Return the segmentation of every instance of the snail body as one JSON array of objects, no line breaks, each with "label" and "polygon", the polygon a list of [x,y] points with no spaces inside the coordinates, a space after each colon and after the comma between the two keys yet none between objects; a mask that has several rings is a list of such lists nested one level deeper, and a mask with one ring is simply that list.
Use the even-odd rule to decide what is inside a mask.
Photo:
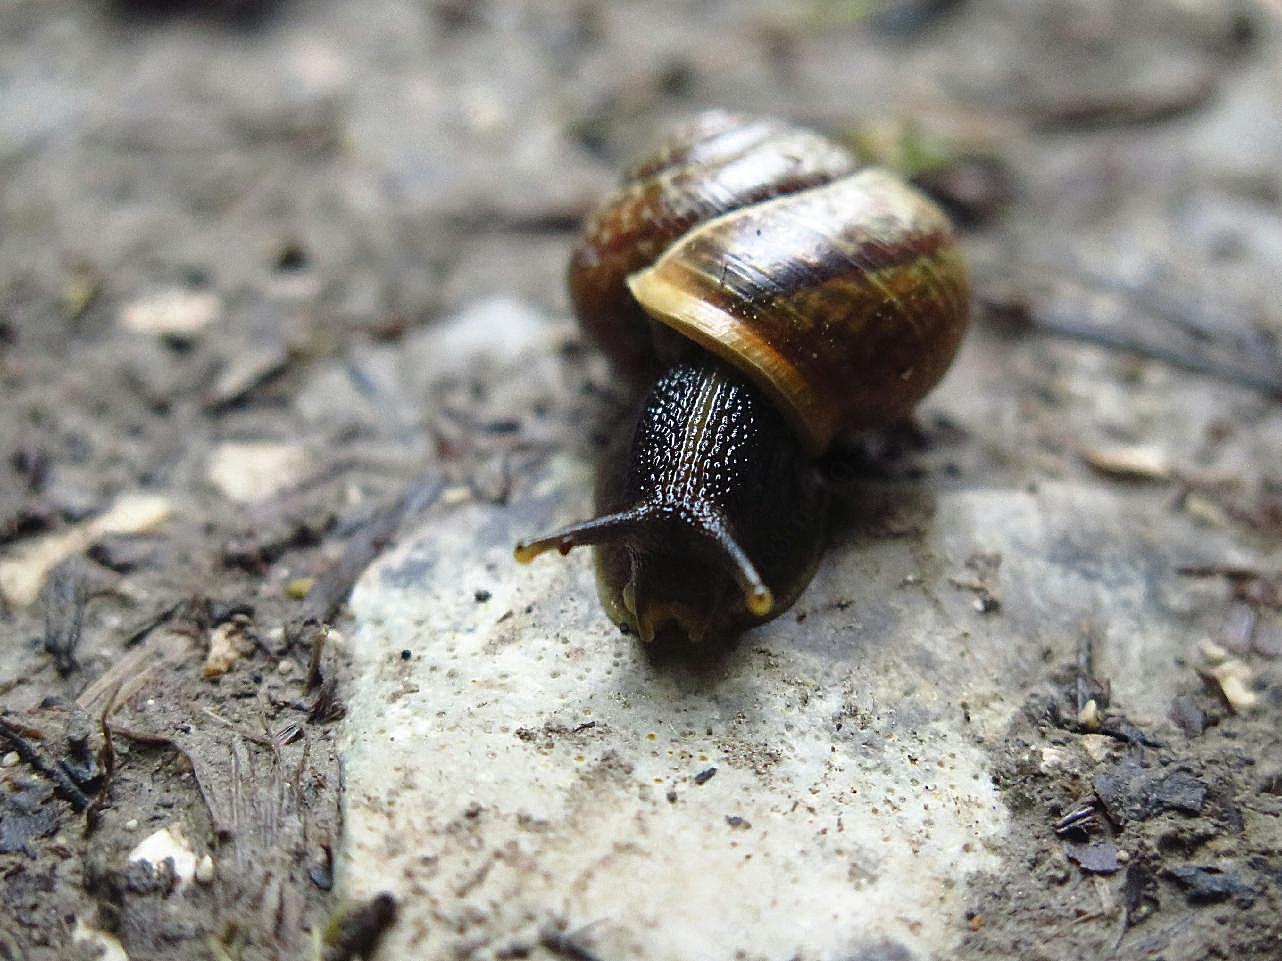
[{"label": "snail body", "polygon": [[620,190],[590,217],[568,272],[572,303],[583,327],[623,371],[656,373],[624,453],[607,459],[598,478],[597,518],[516,546],[516,558],[526,562],[546,550],[596,544],[599,594],[611,619],[648,641],[669,632],[697,641],[731,636],[783,612],[809,582],[822,548],[827,497],[814,462],[844,434],[901,420],[942,377],[956,352],[968,321],[968,287],[964,264],[948,219],[930,200],[883,169],[858,169],[848,152],[814,133],[778,123],[714,113],[695,120],[627,174]]}]

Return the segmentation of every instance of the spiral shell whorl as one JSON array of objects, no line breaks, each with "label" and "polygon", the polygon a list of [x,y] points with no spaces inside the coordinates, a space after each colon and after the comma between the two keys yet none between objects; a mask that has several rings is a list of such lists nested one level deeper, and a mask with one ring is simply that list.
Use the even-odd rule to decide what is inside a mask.
[{"label": "spiral shell whorl", "polygon": [[848,430],[892,422],[904,416],[946,372],[967,325],[969,291],[965,269],[952,230],[944,214],[929,199],[884,170],[869,169],[826,185],[729,213],[689,232],[653,265],[628,279],[634,298],[654,317],[724,359],[770,393],[816,454]]},{"label": "spiral shell whorl", "polygon": [[653,154],[633,167],[625,176],[620,190],[591,216],[570,262],[569,287],[574,310],[588,334],[624,369],[643,370],[653,359],[648,317],[625,287],[629,276],[653,263],[672,243],[699,224],[745,206],[833,181],[853,170],[856,162],[848,152],[815,133],[769,120],[749,120],[720,112],[705,114],[678,131]]}]

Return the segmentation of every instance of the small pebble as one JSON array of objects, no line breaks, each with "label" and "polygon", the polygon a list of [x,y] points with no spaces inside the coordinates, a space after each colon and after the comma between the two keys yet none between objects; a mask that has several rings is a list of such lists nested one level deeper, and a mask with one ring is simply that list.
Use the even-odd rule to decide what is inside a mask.
[{"label": "small pebble", "polygon": [[0,767],[5,768],[13,767],[19,763],[20,757],[16,751],[10,751],[0,758]]},{"label": "small pebble", "polygon": [[286,676],[292,673],[295,668],[295,663],[289,659],[282,659],[278,664],[277,670],[282,676]]},{"label": "small pebble", "polygon": [[202,884],[210,884],[215,878],[215,865],[211,855],[207,854],[198,860],[194,872],[194,877],[196,881]]},{"label": "small pebble", "polygon": [[1229,659],[1205,672],[1218,682],[1225,699],[1234,713],[1242,713],[1254,707],[1259,701],[1258,695],[1250,689],[1252,674],[1248,666],[1238,659]]},{"label": "small pebble", "polygon": [[279,494],[298,482],[307,467],[307,456],[302,447],[294,444],[258,443],[224,443],[214,448],[209,454],[206,476],[209,482],[225,497],[238,503],[250,504],[263,502]]},{"label": "small pebble", "polygon": [[1204,660],[1208,663],[1214,665],[1223,663],[1228,658],[1229,654],[1228,650],[1219,644],[1209,639],[1203,639],[1199,644],[1199,650]]},{"label": "small pebble", "polygon": [[1088,450],[1083,453],[1088,464],[1099,473],[1123,479],[1140,480],[1165,480],[1171,476],[1171,467],[1165,452],[1158,448],[1143,446],[1105,449]]},{"label": "small pebble", "polygon": [[119,322],[125,329],[139,333],[190,339],[222,315],[222,303],[217,295],[206,290],[174,288],[152,292],[141,298],[124,305],[119,314]]},{"label": "small pebble", "polygon": [[314,582],[314,578],[310,577],[295,577],[286,582],[285,589],[286,595],[292,599],[299,600],[303,599],[311,588]]},{"label": "small pebble", "polygon": [[443,505],[450,506],[465,502],[471,499],[471,490],[465,485],[447,487],[442,493],[439,499]]},{"label": "small pebble", "polygon": [[988,591],[984,590],[973,600],[972,605],[975,610],[980,613],[990,613],[1000,609],[1000,601]]},{"label": "small pebble", "polygon": [[125,830],[134,831],[139,827],[139,822],[137,818],[131,818],[124,823]]},{"label": "small pebble", "polygon": [[1096,700],[1092,698],[1078,711],[1078,723],[1083,727],[1089,730],[1094,730],[1098,728],[1100,724],[1100,719],[1098,707]]}]

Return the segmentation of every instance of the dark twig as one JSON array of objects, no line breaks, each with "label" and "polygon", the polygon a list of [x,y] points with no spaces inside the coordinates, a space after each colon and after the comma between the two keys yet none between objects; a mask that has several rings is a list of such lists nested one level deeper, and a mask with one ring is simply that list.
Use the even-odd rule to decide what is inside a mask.
[{"label": "dark twig", "polygon": [[332,674],[323,683],[309,710],[308,717],[309,723],[318,724],[326,724],[342,718],[346,712],[345,706],[338,694],[337,681]]},{"label": "dark twig", "polygon": [[71,804],[74,810],[78,812],[84,811],[90,805],[90,798],[83,793],[74,780],[58,762],[46,758],[43,752],[22,734],[18,727],[0,716],[0,736],[8,740],[21,759],[52,782],[60,795]]},{"label": "dark twig", "polygon": [[108,699],[99,717],[99,724],[103,739],[102,759],[104,774],[102,785],[86,812],[86,837],[90,836],[96,828],[102,811],[108,804],[113,786],[116,767],[116,755],[113,738],[113,733],[109,717],[116,705],[116,699],[119,689]]},{"label": "dark twig", "polygon": [[1209,339],[1189,330],[1184,318],[1171,318],[1155,304],[1139,305],[1160,322],[1155,324],[1137,323],[1129,313],[1113,322],[1079,309],[1052,303],[1033,308],[1030,318],[1033,327],[1048,333],[1105,347],[1133,352],[1168,364],[1277,396],[1282,394],[1282,361],[1263,350],[1243,352],[1223,343],[1222,338]]},{"label": "dark twig", "polygon": [[1217,76],[1205,73],[1187,78],[1184,82],[1153,93],[1125,93],[1100,96],[1075,95],[1034,106],[1033,122],[1039,129],[1050,131],[1091,129],[1151,124],[1175,118],[1195,110],[1205,104],[1218,90]]},{"label": "dark twig", "polygon": [[324,673],[322,669],[322,657],[329,632],[329,626],[315,625],[315,630],[311,640],[308,668],[305,685],[308,691],[314,690],[324,682]]},{"label": "dark twig", "polygon": [[126,647],[132,647],[143,641],[151,631],[172,619],[182,611],[189,608],[192,602],[188,600],[179,600],[155,612],[129,628],[124,641]]},{"label": "dark twig", "polygon": [[77,561],[58,565],[49,579],[43,592],[45,612],[44,648],[51,656],[60,675],[66,677],[78,668],[75,652],[81,638],[85,610],[88,598],[88,592],[85,572]]},{"label": "dark twig", "polygon": [[1166,742],[1154,738],[1135,726],[1125,722],[1121,722],[1115,725],[1103,724],[1093,731],[1084,733],[1094,733],[1109,737],[1127,744],[1136,745],[1152,748],[1161,748],[1166,746]]},{"label": "dark twig", "polygon": [[444,486],[440,478],[433,476],[418,481],[391,507],[378,513],[349,542],[338,562],[319,576],[303,600],[301,620],[329,623],[359,577],[374,559],[391,543],[397,530],[405,518],[423,510],[434,501]]},{"label": "dark twig", "polygon": [[550,922],[542,927],[539,934],[540,944],[558,956],[575,961],[602,961],[599,956],[582,943],[583,935],[599,922],[593,922],[572,931],[565,931],[563,922]]},{"label": "dark twig", "polygon": [[[1171,293],[1100,274],[1087,266],[1030,262],[1017,266],[1017,276],[1050,278],[1078,289],[1078,295],[1034,290],[1009,290],[999,283],[979,298],[993,321],[1012,330],[1030,329],[1115,350],[1123,350],[1275,396],[1282,396],[1282,355],[1264,333],[1238,317],[1231,305],[1210,303],[1196,291]],[[1136,315],[1139,311],[1146,315],[1142,322]]]}]

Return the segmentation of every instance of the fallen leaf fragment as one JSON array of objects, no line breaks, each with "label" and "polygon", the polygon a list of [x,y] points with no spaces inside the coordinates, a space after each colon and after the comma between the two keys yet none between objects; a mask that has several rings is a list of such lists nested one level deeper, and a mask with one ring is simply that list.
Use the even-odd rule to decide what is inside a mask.
[{"label": "fallen leaf fragment", "polygon": [[1115,845],[1106,841],[1086,843],[1078,843],[1067,841],[1064,844],[1064,851],[1068,858],[1077,864],[1086,872],[1106,874],[1115,872],[1120,869],[1121,865]]},{"label": "fallen leaf fragment", "polygon": [[253,649],[253,642],[241,625],[234,622],[227,622],[217,626],[209,634],[209,649],[204,663],[203,672],[206,678],[218,677],[226,673],[236,661]]},{"label": "fallen leaf fragment", "polygon": [[41,537],[0,562],[0,595],[14,607],[28,607],[35,601],[49,572],[66,558],[81,552],[108,535],[141,533],[152,530],[165,521],[172,512],[172,503],[166,498],[157,495],[134,494],[121,497],[111,509],[98,517]]}]

